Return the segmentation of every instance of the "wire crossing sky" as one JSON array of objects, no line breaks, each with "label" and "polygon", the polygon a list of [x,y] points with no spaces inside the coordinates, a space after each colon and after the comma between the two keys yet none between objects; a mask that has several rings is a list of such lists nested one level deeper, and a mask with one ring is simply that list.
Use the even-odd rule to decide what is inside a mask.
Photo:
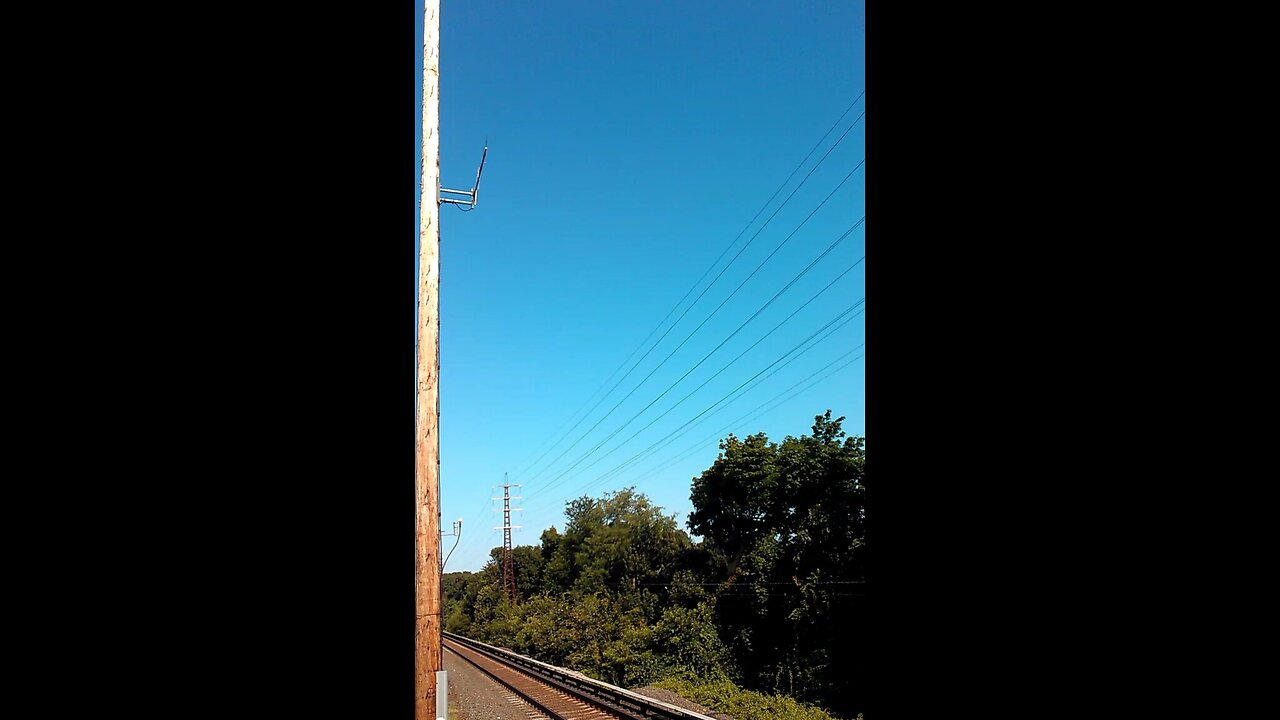
[{"label": "wire crossing sky", "polygon": [[[830,407],[851,434],[864,435],[865,125],[863,2],[547,2],[535,4],[444,0],[441,19],[441,184],[469,189],[486,139],[490,148],[475,212],[441,207],[441,526],[463,518],[463,535],[445,571],[479,570],[501,540],[500,489],[504,472],[517,487],[515,544],[537,544],[543,529],[562,526],[565,501],[634,485],[684,524],[690,509],[690,480],[713,463],[722,437],[764,432],[773,440],[808,433],[814,417]],[[421,2],[416,12],[416,78],[421,78]],[[414,137],[413,191],[417,197],[420,137]],[[421,87],[412,111],[420,132]]]}]

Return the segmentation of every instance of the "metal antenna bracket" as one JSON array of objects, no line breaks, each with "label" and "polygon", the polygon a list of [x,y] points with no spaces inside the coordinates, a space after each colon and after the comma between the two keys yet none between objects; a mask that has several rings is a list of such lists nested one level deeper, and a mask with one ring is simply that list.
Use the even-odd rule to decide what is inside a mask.
[{"label": "metal antenna bracket", "polygon": [[[471,190],[456,190],[439,187],[438,200],[439,204],[450,203],[464,205],[474,208],[478,198],[478,190],[480,183],[484,165],[487,157],[487,141],[482,154],[475,182]],[[466,197],[465,199],[449,197],[444,197],[443,193],[447,193]]]}]

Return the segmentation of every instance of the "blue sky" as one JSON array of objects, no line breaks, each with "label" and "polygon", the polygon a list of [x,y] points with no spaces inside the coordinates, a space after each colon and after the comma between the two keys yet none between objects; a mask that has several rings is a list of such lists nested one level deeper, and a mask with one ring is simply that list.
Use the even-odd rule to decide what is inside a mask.
[{"label": "blue sky", "polygon": [[[441,182],[448,188],[470,188],[486,137],[490,148],[476,211],[441,207],[441,483],[443,528],[461,516],[464,535],[445,570],[478,570],[501,539],[501,503],[489,501],[506,471],[519,484],[514,544],[536,544],[545,527],[562,527],[565,501],[634,485],[685,524],[691,479],[715,461],[718,436],[764,431],[773,439],[808,433],[813,416],[830,407],[852,434],[864,434],[862,305],[840,318],[849,321],[733,402],[718,407],[633,464],[608,473],[692,419],[865,297],[865,227],[859,225],[798,281],[646,411],[640,413],[863,217],[864,141],[864,77],[863,2],[446,2],[441,27]],[[750,239],[749,245],[645,359],[570,433],[565,433],[642,356]],[[764,204],[833,125],[834,129],[771,203]],[[844,138],[791,197],[792,191],[843,134]],[[416,252],[417,226],[406,229],[406,252]],[[710,315],[759,265],[760,269],[714,315]],[[684,401],[679,401],[741,354],[740,358]],[[692,287],[693,291],[661,327],[658,323]],[[420,87],[413,113],[420,123]],[[421,153],[415,153],[415,195]],[[415,10],[421,40],[421,0]]]}]

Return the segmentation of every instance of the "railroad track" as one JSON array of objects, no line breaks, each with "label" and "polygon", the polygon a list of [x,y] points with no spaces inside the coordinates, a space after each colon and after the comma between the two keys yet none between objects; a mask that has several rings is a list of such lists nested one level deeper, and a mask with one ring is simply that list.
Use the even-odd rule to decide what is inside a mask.
[{"label": "railroad track", "polygon": [[708,716],[661,702],[615,686],[493,646],[450,633],[444,633],[443,646],[514,692],[553,720],[712,720]]}]

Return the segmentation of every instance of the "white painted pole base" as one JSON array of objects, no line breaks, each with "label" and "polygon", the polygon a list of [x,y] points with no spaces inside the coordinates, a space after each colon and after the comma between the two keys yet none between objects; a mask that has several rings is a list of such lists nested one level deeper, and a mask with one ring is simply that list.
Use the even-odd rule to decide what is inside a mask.
[{"label": "white painted pole base", "polygon": [[435,672],[436,678],[436,712],[437,720],[448,720],[448,709],[447,695],[448,691],[447,678],[447,671],[440,670]]}]

